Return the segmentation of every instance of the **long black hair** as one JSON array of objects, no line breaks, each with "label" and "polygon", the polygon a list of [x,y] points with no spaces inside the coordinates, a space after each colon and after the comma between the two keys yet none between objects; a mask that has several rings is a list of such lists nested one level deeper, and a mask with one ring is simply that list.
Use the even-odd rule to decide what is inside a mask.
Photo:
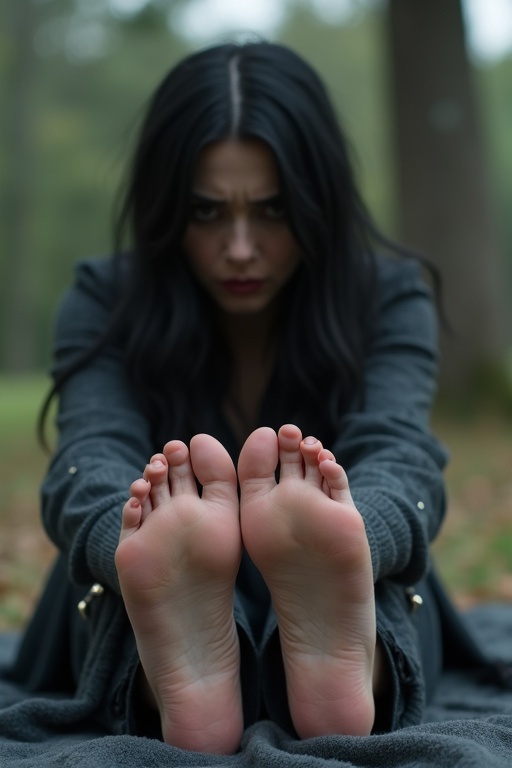
[{"label": "long black hair", "polygon": [[[157,436],[189,438],[194,431],[207,429],[207,398],[227,388],[226,376],[214,376],[216,359],[226,351],[215,334],[210,305],[190,272],[181,246],[190,213],[193,179],[199,153],[207,144],[232,138],[261,140],[271,149],[275,160],[287,219],[302,254],[302,263],[285,292],[275,377],[284,419],[313,425],[320,437],[325,431],[321,425],[333,424],[361,388],[364,351],[376,301],[375,250],[379,245],[394,249],[375,229],[357,190],[347,142],[321,79],[303,59],[283,45],[261,42],[219,45],[187,57],[167,74],[148,105],[124,191],[116,228],[116,258],[124,283],[108,329],[94,347],[72,366],[58,373],[54,391],[80,366],[87,363],[111,335],[122,332],[127,372],[141,395]],[[128,251],[120,246],[129,240]]]}]

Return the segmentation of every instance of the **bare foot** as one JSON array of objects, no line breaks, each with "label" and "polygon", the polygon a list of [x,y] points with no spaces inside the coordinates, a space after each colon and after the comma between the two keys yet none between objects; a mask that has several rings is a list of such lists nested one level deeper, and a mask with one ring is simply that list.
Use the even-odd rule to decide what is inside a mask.
[{"label": "bare foot", "polygon": [[[280,428],[278,439],[272,429],[260,428],[249,436],[240,454],[238,472],[241,489],[241,526],[243,541],[253,561],[262,574],[270,590],[278,622],[291,717],[299,737],[305,738],[328,734],[367,735],[372,729],[375,713],[372,683],[376,644],[374,593],[370,553],[363,521],[351,498],[345,472],[315,438],[307,438],[302,443],[300,430],[291,424]],[[276,484],[275,471],[279,460],[280,480]]]},{"label": "bare foot", "polygon": [[[162,454],[154,455],[143,476],[131,486],[132,497],[125,505],[120,539],[115,558],[123,598],[134,632],[143,669],[160,715],[164,741],[184,749],[225,754],[233,753],[238,748],[243,728],[239,674],[239,645],[233,617],[233,591],[241,555],[241,541],[236,473],[229,455],[218,441],[207,435],[197,435],[191,440],[190,451],[180,440],[167,443]],[[197,492],[196,477],[203,488],[201,498]]]}]

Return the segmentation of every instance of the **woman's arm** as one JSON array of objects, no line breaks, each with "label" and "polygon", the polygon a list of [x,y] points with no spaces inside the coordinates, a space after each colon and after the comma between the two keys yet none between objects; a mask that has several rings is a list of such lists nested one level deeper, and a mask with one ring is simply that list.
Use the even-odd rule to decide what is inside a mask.
[{"label": "woman's arm", "polygon": [[381,288],[378,321],[365,366],[365,399],[362,408],[347,415],[340,426],[334,450],[338,460],[346,469],[354,502],[364,518],[371,550],[375,582],[386,575],[411,584],[423,577],[428,565],[428,545],[438,532],[445,511],[445,498],[442,471],[446,462],[446,452],[429,431],[429,416],[436,389],[438,360],[436,315],[429,292],[420,276],[419,267],[413,262],[387,262],[381,268]]},{"label": "woman's arm", "polygon": [[[97,581],[118,591],[118,582],[114,562],[114,553],[118,542],[122,507],[129,494],[130,483],[140,475],[153,450],[148,425],[125,374],[121,348],[111,344],[65,383],[59,393],[57,448],[42,488],[42,513],[46,530],[56,546],[68,556],[71,576],[78,583]],[[57,316],[55,340],[55,370],[62,370],[78,355],[93,344],[105,327],[113,299],[114,289],[112,264],[108,261],[90,262],[79,264],[75,284],[64,297]]]}]

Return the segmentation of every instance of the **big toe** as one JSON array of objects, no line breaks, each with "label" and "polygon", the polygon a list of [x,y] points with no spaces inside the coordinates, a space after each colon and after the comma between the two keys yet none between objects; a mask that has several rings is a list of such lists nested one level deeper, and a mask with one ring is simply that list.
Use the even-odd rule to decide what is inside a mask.
[{"label": "big toe", "polygon": [[190,455],[193,469],[195,476],[203,488],[203,498],[211,498],[220,492],[222,497],[229,496],[237,500],[237,485],[236,472],[230,455],[221,443],[210,435],[200,434],[193,437],[190,444]]},{"label": "big toe", "polygon": [[275,486],[275,473],[278,462],[278,442],[276,433],[271,428],[261,427],[254,431],[247,439],[240,453],[238,464],[238,476],[243,494],[247,486],[254,483],[258,486],[271,487]]}]

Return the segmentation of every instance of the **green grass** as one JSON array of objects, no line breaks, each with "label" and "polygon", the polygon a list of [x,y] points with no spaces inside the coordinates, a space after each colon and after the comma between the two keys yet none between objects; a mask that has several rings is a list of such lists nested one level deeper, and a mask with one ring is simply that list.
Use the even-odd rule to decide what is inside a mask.
[{"label": "green grass", "polygon": [[[450,448],[452,457],[447,473],[450,503],[446,523],[433,548],[439,570],[457,600],[464,605],[481,600],[512,600],[512,420],[494,412],[477,411],[461,418],[460,414],[445,408],[434,419],[435,431]],[[36,440],[35,425],[39,408],[48,388],[48,380],[42,376],[0,377],[0,570],[0,629],[19,627],[30,614],[46,571],[56,552],[42,531],[39,513],[39,487],[49,459]]]},{"label": "green grass", "polygon": [[[0,423],[2,427],[2,432],[9,440],[16,439],[20,436],[26,439],[33,435],[37,416],[40,406],[49,385],[49,379],[42,375],[12,376],[0,375]],[[0,449],[5,448],[5,440],[3,440]]]},{"label": "green grass", "polygon": [[512,600],[512,418],[490,409],[483,408],[464,419],[453,417],[444,408],[434,421],[436,432],[450,448],[451,458],[446,475],[449,494],[449,512],[441,534],[433,547],[443,577],[462,604],[484,599]]},{"label": "green grass", "polygon": [[48,460],[37,441],[35,427],[40,406],[48,387],[48,380],[42,375],[22,377],[0,376],[0,487],[2,491],[0,495],[0,629],[18,627],[29,615],[37,595],[43,575],[54,555],[54,549],[43,532],[39,515],[39,488]]}]

